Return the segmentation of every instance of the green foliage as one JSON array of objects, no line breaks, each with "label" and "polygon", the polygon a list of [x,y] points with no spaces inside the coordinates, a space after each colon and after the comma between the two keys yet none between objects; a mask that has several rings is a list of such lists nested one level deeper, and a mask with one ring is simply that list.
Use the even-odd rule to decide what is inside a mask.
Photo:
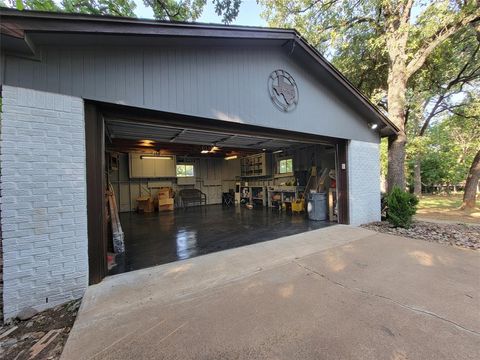
[{"label": "green foliage", "polygon": [[455,108],[456,113],[441,119],[433,123],[424,136],[412,138],[407,148],[408,165],[410,182],[413,181],[413,167],[415,156],[420,156],[421,162],[422,183],[428,187],[440,184],[457,184],[465,180],[470,166],[476,153],[480,147],[480,94],[471,93],[461,106]]},{"label": "green foliage", "polygon": [[[186,21],[195,21],[200,17],[207,2],[207,0],[143,0],[145,5],[152,8],[155,18],[161,20]],[[222,23],[230,23],[237,17],[242,0],[211,0],[214,5],[216,14],[222,17]]]},{"label": "green foliage", "polygon": [[10,7],[20,10],[27,10],[46,11],[59,12],[84,13],[98,15],[107,15],[133,17],[135,16],[134,11],[136,7],[134,0],[64,0],[56,2],[53,0],[5,0],[4,5]]},{"label": "green foliage", "polygon": [[387,219],[390,223],[396,227],[409,228],[411,225],[413,216],[416,212],[416,207],[418,203],[418,198],[414,195],[410,193],[406,192],[402,190],[395,185],[391,192],[386,196],[387,210]]},{"label": "green foliage", "polygon": [[207,0],[144,0],[145,5],[152,8],[155,18],[161,20],[168,20],[179,21],[196,20],[200,17]]},{"label": "green foliage", "polygon": [[410,79],[407,101],[409,121],[406,129],[410,140],[415,136],[422,135],[430,123],[440,119],[453,110],[458,113],[458,107],[468,103],[470,90],[477,85],[480,78],[480,57],[479,44],[475,29],[469,26],[463,29],[437,47],[427,59],[423,67]]},{"label": "green foliage", "polygon": [[211,0],[215,6],[215,11],[217,15],[222,16],[223,14],[222,21],[223,23],[228,24],[230,23],[238,16],[239,10],[242,0]]},{"label": "green foliage", "polygon": [[62,10],[53,0],[6,0],[3,5],[9,7],[15,8],[19,10],[29,10],[46,11],[50,11],[54,12]]},{"label": "green foliage", "polygon": [[383,138],[381,139],[380,148],[380,168],[382,177],[386,177],[388,168],[388,140],[387,138]]},{"label": "green foliage", "polygon": [[[49,0],[0,0],[0,5],[15,8],[19,10],[30,10],[60,12],[81,13],[99,15],[105,15],[129,17],[136,17],[135,13],[136,5],[134,0],[63,0],[59,1]],[[208,0],[143,0],[144,4],[148,7],[152,8],[155,18],[160,20],[183,21],[196,21],[200,16]],[[242,0],[211,0],[214,5],[216,14],[222,17],[222,22],[227,24],[232,22],[238,15]]]},{"label": "green foliage", "polygon": [[98,15],[108,15],[130,17],[135,17],[134,11],[136,7],[135,1],[129,0],[62,0],[63,11],[70,12],[91,14]]}]

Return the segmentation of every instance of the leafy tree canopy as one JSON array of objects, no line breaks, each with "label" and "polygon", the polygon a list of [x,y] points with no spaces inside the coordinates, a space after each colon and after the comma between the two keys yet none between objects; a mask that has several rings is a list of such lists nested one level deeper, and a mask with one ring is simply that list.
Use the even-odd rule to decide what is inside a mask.
[{"label": "leafy tree canopy", "polygon": [[135,1],[130,0],[62,0],[63,11],[99,15],[109,15],[130,17],[134,17],[135,15],[134,11],[136,7]]},{"label": "leafy tree canopy", "polygon": [[199,18],[206,3],[206,0],[184,0],[180,1],[172,0],[144,0],[145,5],[152,8],[156,19],[176,21],[191,20],[195,20]]},{"label": "leafy tree canopy", "polygon": [[82,13],[98,15],[107,15],[133,17],[135,16],[134,12],[136,5],[134,1],[130,0],[63,0],[58,4],[53,0],[4,0],[3,5],[21,10],[51,11],[54,12],[67,12]]},{"label": "leafy tree canopy", "polygon": [[[456,109],[457,114],[452,114],[434,123],[428,130],[424,136],[415,138],[408,150],[411,155],[421,153],[422,182],[427,186],[431,186],[437,184],[457,184],[465,180],[469,168],[475,155],[480,147],[480,94],[474,91],[469,93],[464,104]],[[410,172],[413,170],[413,161],[408,161]],[[408,158],[414,159],[413,155]]]},{"label": "leafy tree canopy", "polygon": [[50,11],[54,12],[57,11],[61,11],[61,8],[52,0],[0,0],[0,5],[15,8],[19,10],[31,10],[46,11]]},{"label": "leafy tree canopy", "polygon": [[[207,0],[144,0],[145,5],[151,7],[153,10],[155,18],[162,20],[181,21],[195,21],[200,17],[207,2]],[[240,5],[242,0],[211,0],[214,5],[216,14],[222,17],[222,23],[231,23],[238,15]]]},{"label": "leafy tree canopy", "polygon": [[411,141],[413,136],[423,135],[432,121],[448,114],[456,114],[468,103],[469,93],[480,85],[480,43],[477,39],[476,33],[472,27],[466,27],[465,29],[446,41],[435,50],[427,60],[424,65],[410,81],[407,98],[408,106],[408,125],[409,137]]},{"label": "leafy tree canopy", "polygon": [[[20,10],[29,10],[80,13],[99,15],[107,15],[131,17],[136,17],[134,12],[136,5],[133,0],[62,0],[59,5],[53,0],[0,0],[0,5],[16,8]],[[146,6],[152,8],[155,18],[160,20],[183,21],[196,21],[200,16],[208,0],[143,0]],[[222,17],[222,22],[226,23],[230,23],[237,17],[242,0],[211,0],[214,5],[216,14]]]}]

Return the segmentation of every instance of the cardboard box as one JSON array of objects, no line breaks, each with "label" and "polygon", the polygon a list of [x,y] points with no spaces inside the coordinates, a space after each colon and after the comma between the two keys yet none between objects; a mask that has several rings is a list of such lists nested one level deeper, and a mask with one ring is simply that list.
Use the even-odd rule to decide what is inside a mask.
[{"label": "cardboard box", "polygon": [[172,189],[169,187],[162,187],[164,188],[160,188],[158,192],[158,199],[167,199],[172,198]]},{"label": "cardboard box", "polygon": [[137,208],[138,212],[142,212],[149,213],[154,211],[154,205],[152,199],[148,196],[144,197],[141,197],[137,198]]},{"label": "cardboard box", "polygon": [[174,209],[174,205],[173,203],[171,204],[163,205],[159,205],[159,212],[166,211],[173,211]]},{"label": "cardboard box", "polygon": [[173,198],[161,199],[159,197],[158,201],[158,205],[160,206],[167,205],[172,205],[174,204],[174,200]]},{"label": "cardboard box", "polygon": [[171,188],[167,187],[168,188],[161,188],[158,193],[158,208],[159,212],[166,211],[173,211],[174,209],[174,198],[172,198],[173,193]]}]

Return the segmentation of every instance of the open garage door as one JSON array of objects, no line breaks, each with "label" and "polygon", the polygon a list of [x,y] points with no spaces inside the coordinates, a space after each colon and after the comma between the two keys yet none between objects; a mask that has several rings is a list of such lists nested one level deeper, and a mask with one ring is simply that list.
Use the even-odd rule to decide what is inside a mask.
[{"label": "open garage door", "polygon": [[[86,110],[89,184],[89,231],[91,274],[91,283],[97,282],[106,275],[135,270],[217,251],[274,239],[340,223],[347,223],[345,166],[346,148],[343,140],[223,122],[102,104],[88,104]],[[107,188],[114,195],[117,215],[124,235],[125,252],[117,255],[113,246],[111,228],[112,217],[110,200],[103,194]]]}]

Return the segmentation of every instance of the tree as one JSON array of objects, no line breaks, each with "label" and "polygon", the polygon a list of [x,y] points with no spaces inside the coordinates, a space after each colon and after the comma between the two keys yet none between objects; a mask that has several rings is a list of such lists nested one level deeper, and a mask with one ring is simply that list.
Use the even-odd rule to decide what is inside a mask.
[{"label": "tree", "polygon": [[145,5],[152,8],[156,19],[165,20],[176,21],[195,20],[199,18],[206,3],[206,0],[185,0],[181,1],[169,0],[144,0]]},{"label": "tree", "polygon": [[108,15],[130,17],[135,17],[134,11],[136,7],[135,1],[129,0],[62,0],[63,11],[67,12],[84,13],[98,15]]},{"label": "tree", "polygon": [[[424,65],[426,61],[435,50],[448,39],[471,25],[477,26],[480,19],[480,5],[478,0],[448,1],[380,0],[357,1],[353,0],[260,0],[266,7],[264,14],[271,26],[295,27],[311,42],[321,50],[328,49],[333,58],[333,63],[341,66],[343,61],[335,61],[335,57],[342,55],[342,50],[349,47],[351,39],[355,45],[357,40],[366,36],[361,33],[370,34],[363,46],[380,67],[385,66],[382,59],[386,59],[386,84],[376,83],[380,90],[384,89],[389,118],[395,123],[400,130],[399,134],[389,138],[388,153],[388,170],[387,181],[389,189],[398,184],[402,189],[405,185],[405,148],[407,141],[406,131],[408,82]],[[414,5],[417,16],[412,16]],[[346,69],[339,68],[346,73]],[[356,57],[361,58],[357,52]]]},{"label": "tree", "polygon": [[475,208],[476,202],[476,194],[479,181],[480,177],[480,149],[476,155],[473,161],[471,166],[467,177],[463,199],[461,209],[466,210],[471,210]]},{"label": "tree", "polygon": [[[461,112],[458,114],[453,114],[438,121],[428,128],[423,136],[414,138],[416,145],[413,149],[410,143],[409,147],[409,152],[416,154],[421,153],[422,182],[429,187],[445,184],[458,184],[467,179],[468,174],[477,152],[480,148],[480,97],[471,96],[466,105],[460,109],[455,110]],[[411,172],[417,158],[413,155],[408,163]]]},{"label": "tree", "polygon": [[53,0],[6,0],[5,5],[9,7],[13,7],[19,10],[34,10],[41,11],[66,12],[85,13],[99,15],[108,15],[134,17],[135,2],[131,0],[63,0],[57,3]]},{"label": "tree", "polygon": [[[207,0],[144,0],[144,4],[152,8],[156,19],[175,21],[195,21],[200,17],[207,2]],[[238,15],[240,5],[242,0],[211,0],[215,7],[215,11],[217,15],[222,16],[222,22],[227,24],[232,22]]]},{"label": "tree", "polygon": [[[133,0],[63,0],[57,4],[54,0],[0,0],[0,4],[16,8],[20,10],[30,10],[45,11],[79,13],[84,13],[98,15],[107,15],[131,17],[136,17],[134,12],[136,5]],[[208,0],[143,0],[145,5],[152,8],[155,18],[160,20],[181,21],[196,21],[200,16]],[[217,15],[222,16],[222,22],[227,24],[232,22],[238,15],[240,6],[242,0],[211,0],[215,7],[215,11]]]},{"label": "tree", "polygon": [[410,82],[407,94],[407,114],[406,118],[409,143],[407,149],[407,157],[411,157],[410,161],[414,161],[414,194],[421,195],[421,158],[426,148],[421,145],[424,143],[422,139],[433,120],[440,121],[442,116],[449,114],[455,114],[460,117],[465,115],[464,108],[473,105],[471,92],[478,84],[480,77],[480,43],[476,37],[476,32],[471,28],[467,28],[445,42],[434,51],[423,67],[413,78]]},{"label": "tree", "polygon": [[60,11],[60,7],[52,0],[5,0],[3,5],[9,7],[15,8],[19,10],[29,10],[50,11]]}]

